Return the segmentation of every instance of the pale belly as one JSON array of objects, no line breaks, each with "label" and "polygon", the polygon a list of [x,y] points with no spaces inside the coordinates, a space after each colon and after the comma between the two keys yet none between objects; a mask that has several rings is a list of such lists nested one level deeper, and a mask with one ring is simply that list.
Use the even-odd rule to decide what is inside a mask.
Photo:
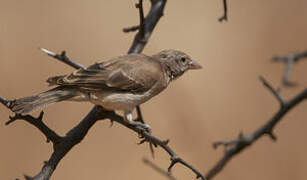
[{"label": "pale belly", "polygon": [[164,90],[167,86],[167,84],[155,84],[150,90],[142,94],[135,94],[127,92],[128,93],[121,92],[115,93],[117,92],[103,92],[99,91],[93,92],[89,92],[85,93],[77,98],[71,99],[74,101],[89,101],[94,104],[99,105],[109,110],[118,110],[129,111],[133,110],[136,106],[141,104],[147,101]]},{"label": "pale belly", "polygon": [[100,105],[109,110],[131,110],[138,105],[142,104],[148,100],[153,97],[150,93],[141,94],[123,93],[119,93],[115,94],[111,93],[112,94],[106,93],[91,93],[90,96],[90,100],[93,104]]}]

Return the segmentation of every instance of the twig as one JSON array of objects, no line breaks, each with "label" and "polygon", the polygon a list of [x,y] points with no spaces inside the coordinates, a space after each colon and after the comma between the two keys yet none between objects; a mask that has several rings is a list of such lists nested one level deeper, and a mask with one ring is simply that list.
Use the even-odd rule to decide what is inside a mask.
[{"label": "twig", "polygon": [[63,51],[59,54],[57,54],[48,50],[44,48],[41,48],[39,49],[48,55],[58,60],[59,60],[64,63],[76,69],[85,69],[85,66],[82,65],[78,63],[73,61],[68,57],[66,55],[66,51]]},{"label": "twig", "polygon": [[29,115],[15,115],[14,117],[10,117],[10,120],[5,124],[9,124],[17,120],[24,120],[29,123],[33,125],[41,131],[47,138],[47,142],[53,142],[53,152],[51,156],[48,161],[45,161],[41,171],[37,175],[33,177],[27,176],[29,175],[24,175],[26,180],[48,180],[51,176],[56,168],[58,164],[65,155],[77,144],[81,142],[86,135],[89,129],[94,125],[97,120],[105,118],[104,117],[94,118],[96,113],[99,111],[99,107],[95,107],[85,118],[85,120],[81,121],[78,125],[71,129],[66,135],[62,137],[58,135],[46,125],[42,122],[43,111],[37,119]]},{"label": "twig", "polygon": [[[141,53],[150,37],[153,31],[161,17],[162,17],[165,5],[167,1],[168,0],[151,0],[151,7],[147,15],[143,21],[143,24],[141,20],[139,28],[140,27],[144,26],[144,33],[139,31],[135,36],[134,40],[128,52],[129,53]],[[143,7],[141,10],[139,7],[139,12],[143,11]],[[140,19],[142,19],[142,15],[140,13]],[[139,0],[139,5],[141,2],[141,0]]]},{"label": "twig", "polygon": [[292,69],[294,63],[296,63],[301,60],[307,57],[307,50],[305,51],[299,52],[281,56],[275,56],[272,58],[272,62],[281,62],[285,63],[285,68],[282,81],[282,84],[287,87],[293,86],[297,85],[295,84],[297,83],[290,81],[290,73]]},{"label": "twig", "polygon": [[123,28],[123,32],[127,33],[137,31],[138,30],[140,26],[138,25],[134,25],[136,26],[126,27],[128,28]]},{"label": "twig", "polygon": [[62,139],[62,137],[61,137],[52,130],[42,121],[43,115],[44,114],[42,110],[39,116],[40,117],[34,118],[33,116],[27,115],[22,115],[16,114],[16,115],[12,117],[10,115],[10,120],[5,123],[7,125],[8,125],[17,120],[24,120],[36,127],[44,134],[47,140],[46,141],[46,142],[50,142],[50,141],[54,143],[55,144],[61,141]]},{"label": "twig", "polygon": [[145,22],[144,18],[143,5],[143,0],[139,0],[139,2],[140,3],[136,4],[136,8],[140,9],[139,10],[140,22],[138,34],[139,32],[140,36],[140,37],[144,37],[145,33]]},{"label": "twig", "polygon": [[268,82],[263,78],[265,77],[260,76],[259,78],[261,82],[262,80],[263,85],[267,88],[268,88],[268,89],[276,98],[280,104],[280,105],[282,108],[285,104],[285,102],[281,96],[280,97],[279,91],[274,89],[269,83],[270,82]]},{"label": "twig", "polygon": [[277,124],[285,115],[288,112],[304,100],[307,99],[307,89],[305,89],[293,98],[287,101],[283,100],[278,93],[278,91],[273,88],[262,76],[260,79],[264,84],[265,87],[271,92],[272,92],[275,97],[281,105],[278,111],[263,125],[248,135],[244,135],[240,133],[238,138],[232,139],[234,140],[223,141],[212,143],[215,148],[222,145],[225,146],[225,150],[224,155],[210,170],[206,173],[205,178],[210,179],[217,175],[226,165],[233,157],[250,146],[254,143],[261,137],[265,135],[269,135],[269,137],[273,140],[277,139],[273,132],[274,128]]},{"label": "twig", "polygon": [[140,137],[145,138],[138,144],[141,144],[147,141],[147,142],[151,142],[153,144],[162,148],[170,155],[171,159],[171,163],[168,169],[169,174],[170,173],[174,165],[178,163],[181,164],[190,169],[195,173],[196,177],[196,178],[200,178],[203,180],[205,179],[201,173],[195,168],[180,157],[176,155],[176,154],[168,144],[170,140],[161,140],[150,133],[134,126],[123,120],[123,118],[115,113],[114,111],[108,111],[100,107],[100,114],[105,117],[111,119],[116,122],[134,131],[140,135]]},{"label": "twig", "polygon": [[134,6],[139,9],[140,24],[138,25],[125,28],[123,28],[123,32],[127,33],[129,32],[133,32],[137,30],[139,30],[140,36],[143,37],[144,37],[145,27],[145,23],[144,23],[145,21],[143,7],[143,0],[139,0],[139,3],[138,3]]},{"label": "twig", "polygon": [[228,19],[228,13],[227,0],[223,0],[223,11],[224,9],[223,13],[224,12],[223,16],[222,16],[217,20],[220,22],[227,21]]}]

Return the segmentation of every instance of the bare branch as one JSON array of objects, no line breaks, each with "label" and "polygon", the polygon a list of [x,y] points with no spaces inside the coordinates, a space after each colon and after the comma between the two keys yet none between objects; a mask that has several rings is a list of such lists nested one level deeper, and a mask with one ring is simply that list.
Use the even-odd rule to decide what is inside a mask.
[{"label": "bare branch", "polygon": [[51,141],[53,144],[53,152],[49,160],[45,162],[42,169],[36,176],[32,177],[25,175],[25,179],[30,180],[48,180],[51,176],[56,168],[61,159],[77,144],[81,142],[86,135],[89,129],[94,125],[97,120],[107,118],[101,114],[99,118],[96,117],[97,112],[100,111],[100,107],[95,107],[85,118],[85,119],[76,126],[66,133],[66,135],[62,137],[58,135],[52,130],[44,124],[42,120],[43,111],[37,119],[32,116],[28,115],[15,115],[14,117],[10,117],[10,120],[6,123],[7,125],[17,120],[24,120],[39,129],[47,138],[47,142]]},{"label": "bare branch", "polygon": [[7,125],[11,124],[12,123],[17,120],[24,120],[31,124],[40,130],[45,136],[47,140],[47,142],[51,142],[50,141],[55,144],[61,141],[61,137],[48,127],[42,120],[44,114],[42,110],[38,118],[36,118],[32,116],[28,115],[24,115],[16,114],[16,115],[12,117],[10,115],[10,120],[5,123]]},{"label": "bare branch", "polygon": [[[153,31],[161,17],[162,17],[165,5],[167,1],[168,0],[151,0],[151,7],[144,21],[140,21],[140,27],[144,26],[144,33],[141,31],[140,31],[136,34],[133,42],[128,52],[129,53],[139,53],[143,50]],[[139,12],[143,12],[143,10],[139,8]],[[140,20],[142,19],[142,15],[140,13]],[[140,3],[142,1],[141,0],[138,2]]]},{"label": "bare branch", "polygon": [[274,128],[277,124],[285,115],[288,112],[292,109],[297,105],[306,99],[307,99],[307,89],[305,89],[293,98],[287,101],[282,100],[278,93],[270,86],[264,78],[261,78],[261,80],[264,84],[264,86],[268,88],[279,101],[280,103],[283,102],[283,106],[280,106],[280,109],[264,124],[253,132],[248,135],[239,134],[239,137],[232,140],[218,142],[214,143],[214,147],[217,147],[221,145],[225,146],[225,150],[224,155],[210,170],[206,173],[205,178],[210,179],[217,175],[227,164],[230,160],[242,151],[253,144],[261,137],[265,135],[269,135],[269,137],[273,140],[277,139],[273,132]]},{"label": "bare branch", "polygon": [[140,21],[139,30],[140,37],[144,37],[145,33],[144,35],[145,31],[145,22],[144,18],[143,5],[143,0],[139,0],[139,2],[140,3],[136,4],[136,8],[140,9],[139,10]]},{"label": "bare branch", "polygon": [[225,147],[226,150],[229,146],[239,143],[240,142],[246,141],[245,140],[242,132],[240,132],[238,138],[229,140],[221,141],[217,141],[213,143],[213,148],[215,149],[222,145]]},{"label": "bare branch", "polygon": [[134,6],[139,9],[140,24],[135,26],[128,27],[123,29],[123,32],[127,33],[129,32],[133,32],[137,30],[139,30],[140,36],[143,37],[144,37],[145,27],[145,25],[144,20],[145,22],[143,7],[143,0],[139,0],[139,3],[138,3]]},{"label": "bare branch", "polygon": [[268,82],[261,76],[259,76],[259,78],[262,82],[267,89],[268,87],[268,89],[276,98],[280,104],[280,106],[284,106],[285,102],[281,96],[280,97],[279,91],[274,89],[269,83],[270,82]]},{"label": "bare branch", "polygon": [[160,146],[162,148],[171,156],[171,163],[168,169],[169,172],[171,172],[172,168],[175,164],[179,163],[192,170],[195,174],[197,178],[205,179],[201,173],[195,168],[184,160],[178,156],[176,154],[168,145],[169,141],[167,140],[161,140],[150,133],[141,129],[130,124],[126,121],[124,121],[122,117],[118,115],[113,111],[108,111],[100,107],[100,113],[107,118],[111,119],[116,122],[119,123],[132,130],[139,134],[141,138],[145,138],[142,140],[140,144],[144,143],[145,141],[150,142],[154,145]]},{"label": "bare branch", "polygon": [[44,48],[40,48],[40,50],[41,50],[48,55],[54,58],[59,60],[64,63],[76,69],[85,69],[85,66],[82,65],[78,63],[73,61],[68,57],[66,55],[66,51],[63,51],[59,54],[57,54]]},{"label": "bare branch", "polygon": [[295,82],[290,82],[290,73],[292,69],[294,63],[296,63],[301,60],[307,57],[307,50],[305,51],[293,53],[287,55],[279,56],[278,55],[273,57],[272,60],[272,62],[280,62],[285,63],[285,68],[282,81],[283,85],[287,87],[294,86],[297,84]]},{"label": "bare branch", "polygon": [[224,12],[223,16],[222,16],[217,20],[220,22],[227,21],[228,19],[228,13],[227,0],[223,0],[223,6]]}]

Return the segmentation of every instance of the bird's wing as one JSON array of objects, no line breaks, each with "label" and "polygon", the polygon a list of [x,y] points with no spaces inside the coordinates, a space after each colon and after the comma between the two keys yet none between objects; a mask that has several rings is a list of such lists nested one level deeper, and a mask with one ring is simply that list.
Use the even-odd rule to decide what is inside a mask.
[{"label": "bird's wing", "polygon": [[140,93],[145,92],[151,88],[163,75],[163,72],[159,63],[153,59],[151,57],[139,54],[130,54],[132,55],[127,55],[116,58],[109,61],[94,64],[85,69],[80,69],[68,75],[64,76],[57,76],[49,78],[47,82],[52,85],[64,85],[75,86],[82,89],[95,90],[104,90],[127,91],[136,93]]}]

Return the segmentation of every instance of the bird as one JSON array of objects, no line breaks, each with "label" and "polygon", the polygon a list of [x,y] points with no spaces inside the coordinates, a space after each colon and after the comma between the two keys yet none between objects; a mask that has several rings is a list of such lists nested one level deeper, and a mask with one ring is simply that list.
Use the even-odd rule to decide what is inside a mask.
[{"label": "bird", "polygon": [[47,79],[48,86],[55,86],[54,88],[36,95],[7,101],[0,101],[4,104],[16,114],[27,114],[37,109],[62,101],[90,102],[96,105],[99,105],[108,110],[124,111],[124,120],[133,125],[141,126],[146,129],[151,127],[150,126],[133,120],[132,112],[135,107],[146,102],[164,90],[173,81],[181,76],[187,71],[193,69],[201,69],[202,67],[199,63],[192,59],[186,53],[177,50],[169,49],[150,56],[142,54],[127,54],[105,61],[91,65],[86,68],[81,68],[67,75],[54,76]]}]

